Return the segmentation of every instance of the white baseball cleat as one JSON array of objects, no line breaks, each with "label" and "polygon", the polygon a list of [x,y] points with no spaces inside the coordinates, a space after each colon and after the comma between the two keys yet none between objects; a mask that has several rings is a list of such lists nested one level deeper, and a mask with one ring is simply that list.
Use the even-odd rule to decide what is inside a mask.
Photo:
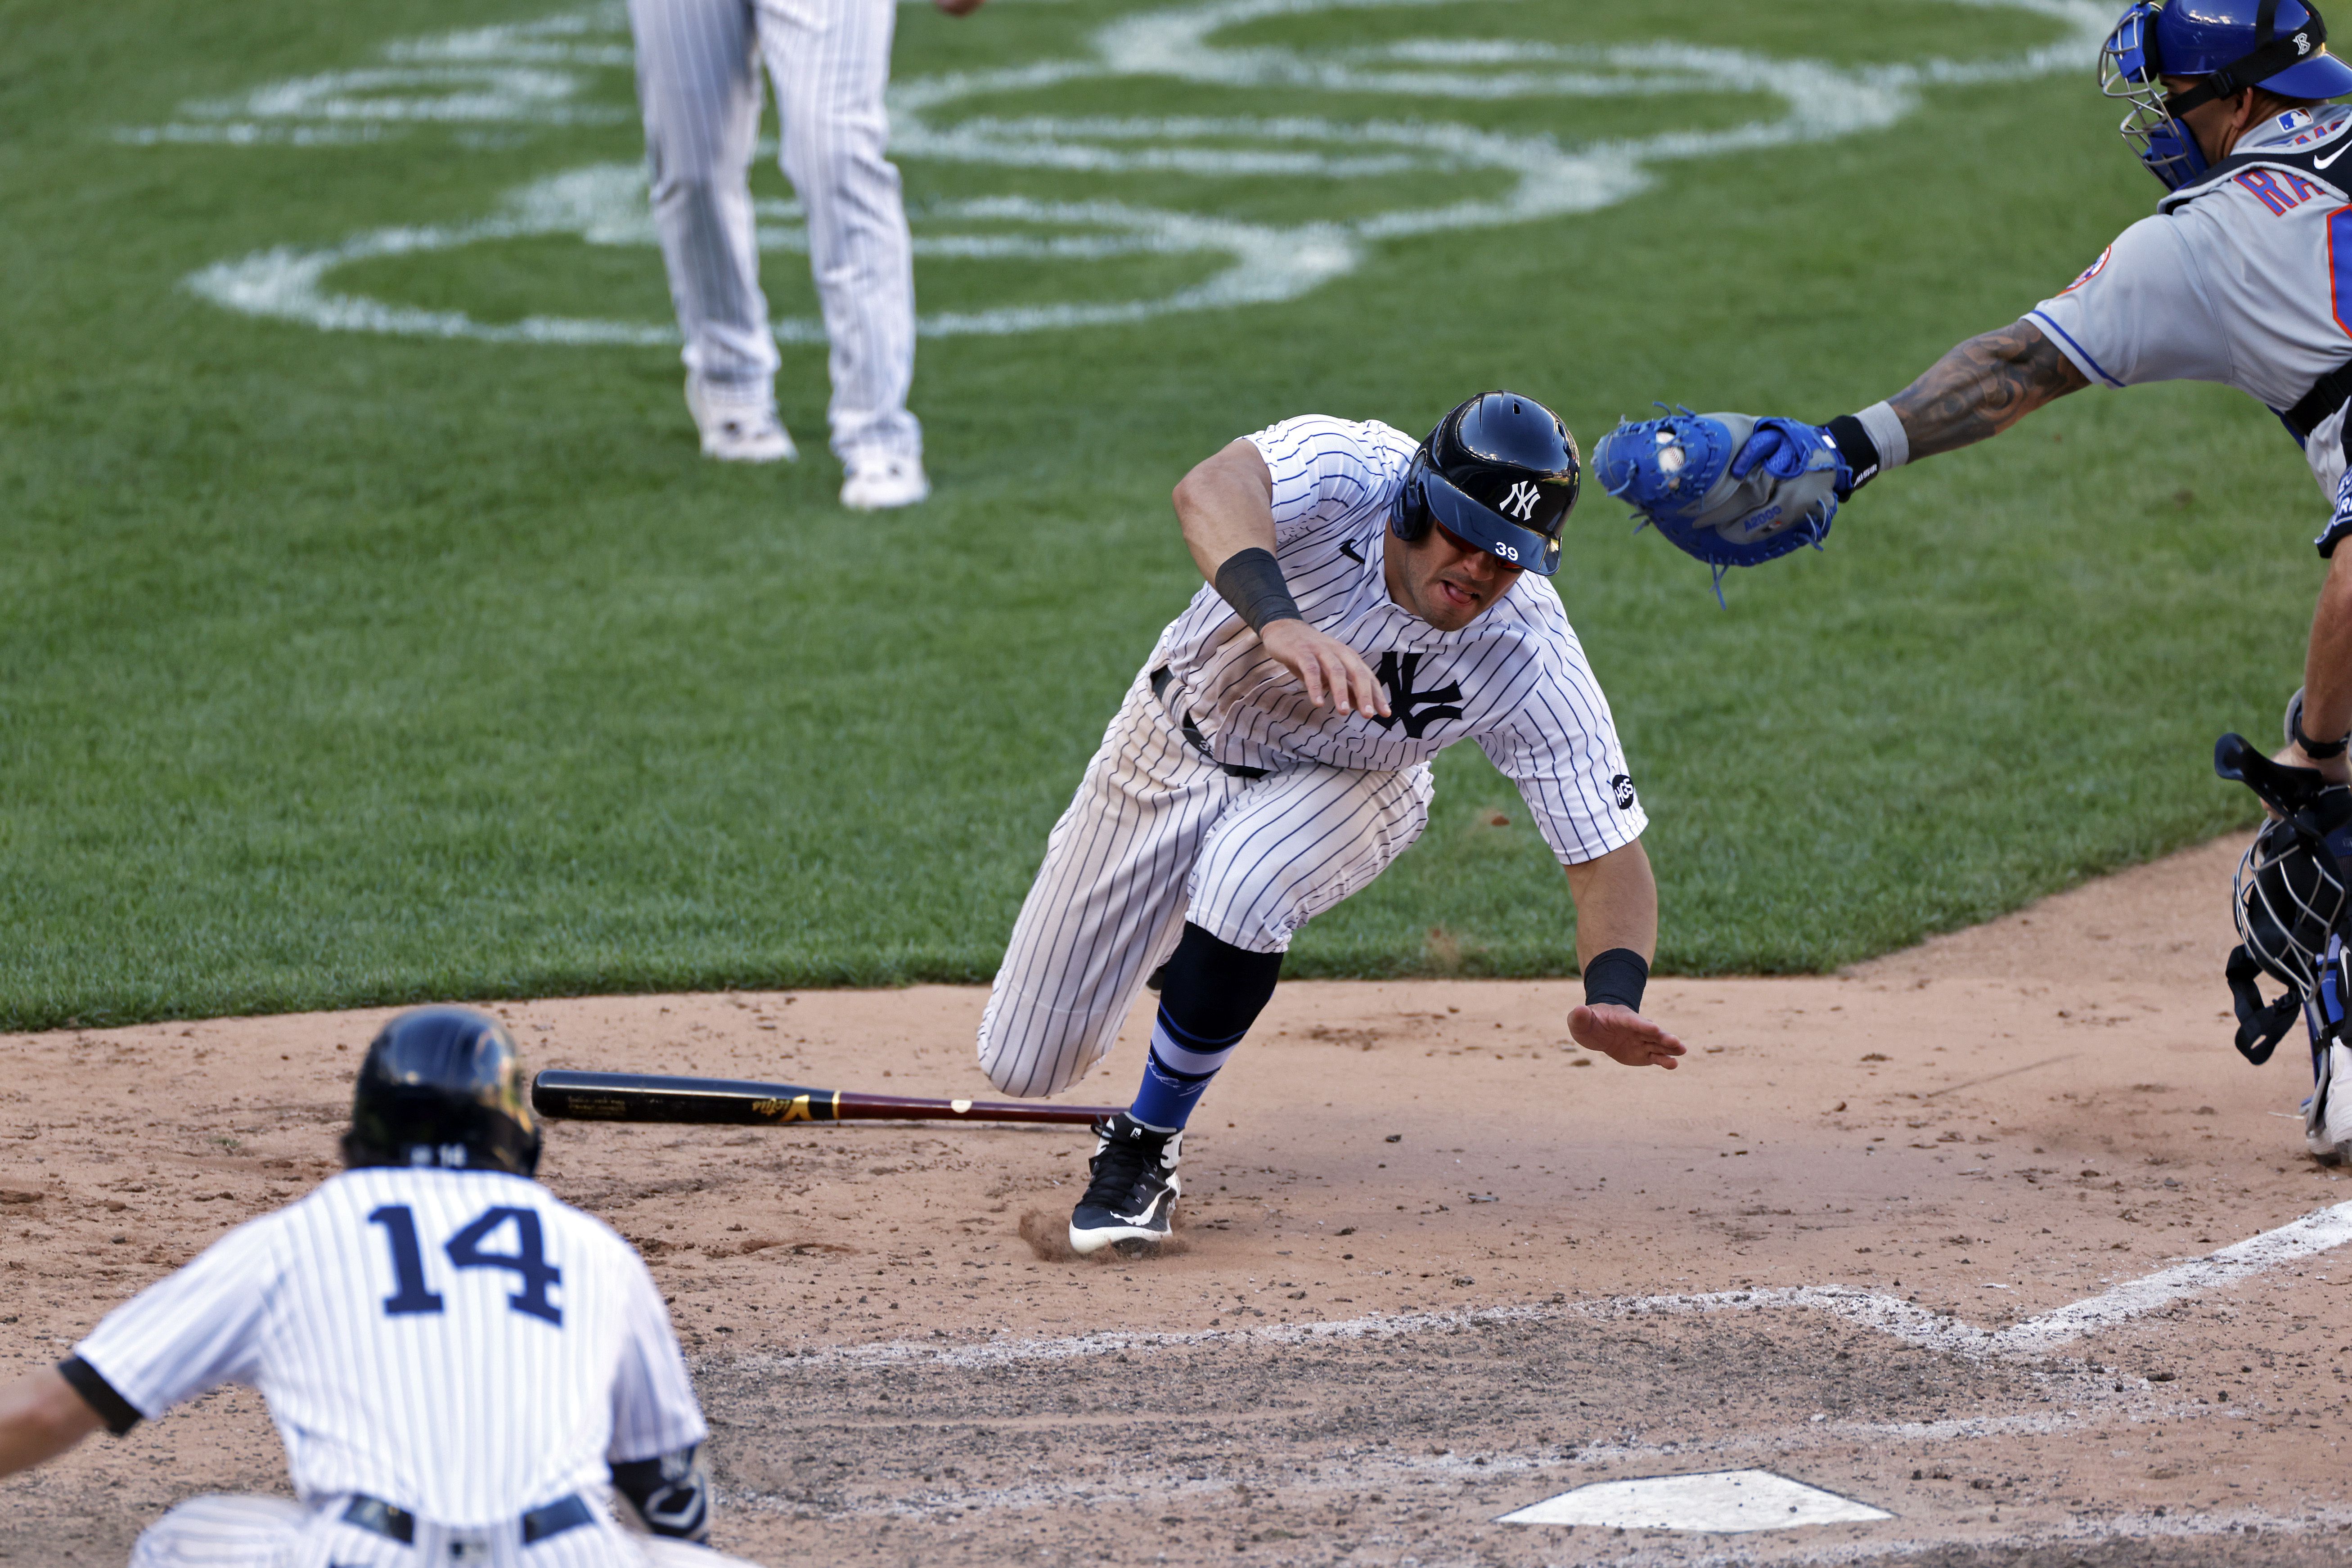
[{"label": "white baseball cleat", "polygon": [[894,509],[919,503],[927,499],[931,490],[919,458],[904,457],[885,458],[872,458],[851,459],[840,495],[841,503],[847,508],[863,510]]},{"label": "white baseball cleat", "polygon": [[689,374],[686,383],[685,398],[699,432],[701,454],[719,460],[756,463],[794,460],[797,451],[770,397],[760,392],[732,395]]},{"label": "white baseball cleat", "polygon": [[2338,1165],[2352,1160],[2352,1047],[2339,1040],[2331,1044],[2321,1059],[2318,1082],[2305,1107],[2306,1146],[2312,1155],[2323,1164]]}]

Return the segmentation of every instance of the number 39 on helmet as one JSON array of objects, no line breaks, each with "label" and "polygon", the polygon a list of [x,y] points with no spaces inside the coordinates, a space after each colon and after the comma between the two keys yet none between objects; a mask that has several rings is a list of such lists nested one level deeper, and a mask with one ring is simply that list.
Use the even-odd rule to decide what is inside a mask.
[{"label": "number 39 on helmet", "polygon": [[1581,461],[1575,441],[1559,416],[1532,398],[1496,390],[1469,399],[1450,411],[1420,446],[1391,510],[1391,531],[1408,542],[1425,537],[1433,526],[1511,566],[1551,576],[1559,564],[1564,521],[1578,498]]},{"label": "number 39 on helmet", "polygon": [[[2231,98],[2253,86],[2284,99],[2315,100],[2352,93],[2352,68],[2327,51],[2325,22],[2309,0],[2142,0],[2126,10],[2101,49],[2101,92],[2132,106],[2118,130],[2167,189],[2177,190],[2195,182],[2210,165],[2180,115],[2204,102]],[[2204,79],[2178,96],[2167,92],[2162,76]]]}]

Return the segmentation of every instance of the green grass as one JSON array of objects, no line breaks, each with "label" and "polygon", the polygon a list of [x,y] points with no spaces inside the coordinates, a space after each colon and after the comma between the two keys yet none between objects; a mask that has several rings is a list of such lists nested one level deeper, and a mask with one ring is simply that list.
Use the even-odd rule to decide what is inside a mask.
[{"label": "green grass", "polygon": [[[112,132],[281,78],[373,65],[384,42],[490,19],[445,0],[344,9],[132,0],[99,13],[1,5],[15,58],[1,76],[0,562],[0,1027],[561,991],[986,979],[1044,843],[1126,680],[1196,584],[1164,498],[1187,464],[1238,433],[1299,411],[1379,417],[1417,430],[1470,390],[1507,384],[1553,401],[1585,441],[1655,397],[1824,418],[1891,393],[1944,348],[2060,287],[2154,198],[2082,74],[1931,91],[1895,132],[1658,167],[1650,190],[1593,216],[1373,244],[1361,268],[1299,301],[1094,330],[925,342],[916,384],[938,498],[902,516],[846,516],[821,451],[780,475],[697,458],[670,350],[533,347],[328,333],[229,314],[177,287],[207,262],[401,224],[467,223],[530,179],[639,154],[622,71],[597,89],[618,121],[483,134],[440,127],[348,148],[126,146]],[[2263,734],[2300,666],[2317,498],[2275,422],[2235,393],[2185,385],[2073,397],[1998,442],[1883,479],[1841,518],[1828,549],[1733,577],[1718,610],[1701,570],[1589,499],[1558,584],[1613,702],[1645,803],[1665,909],[1660,966],[1683,973],[1818,970],[1910,942],[2250,819],[2207,763],[2221,729]],[[1565,888],[1507,784],[1465,746],[1445,755],[1430,832],[1382,880],[1301,934],[1293,974],[1560,973],[1572,966]],[[1659,37],[1860,62],[2016,50],[2050,36],[2031,16],[1927,5],[1528,4],[1461,5],[1460,34],[1617,44]],[[335,286],[498,321],[544,310],[658,322],[667,304],[653,251],[529,239],[348,268]],[[1079,82],[991,99],[987,113],[1415,115],[1575,138],[1736,122],[1758,100],[1298,101],[1223,88]],[[912,207],[1017,191],[1297,222],[1500,188],[1491,174],[1357,182],[1017,171],[908,159]],[[965,23],[902,11],[900,78],[1066,57],[1126,4],[1007,2]],[[1199,257],[1131,257],[1101,270],[952,259],[921,266],[926,308],[966,309],[1177,288],[1202,274]],[[1436,32],[1447,12],[1399,7],[1252,23],[1229,42],[1366,47]],[[789,347],[779,395],[806,448],[822,447],[823,352]],[[779,315],[814,309],[801,259],[772,253],[765,276]]]}]

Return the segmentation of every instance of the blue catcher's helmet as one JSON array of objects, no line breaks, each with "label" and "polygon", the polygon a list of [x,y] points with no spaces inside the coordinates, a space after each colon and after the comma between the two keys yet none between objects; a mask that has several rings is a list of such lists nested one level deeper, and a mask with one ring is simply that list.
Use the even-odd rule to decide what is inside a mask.
[{"label": "blue catcher's helmet", "polygon": [[413,1009],[391,1019],[373,1040],[356,1077],[352,1126],[342,1142],[346,1163],[353,1167],[395,1165],[499,1170],[527,1176],[535,1173],[541,1144],[516,1044],[502,1024],[484,1014],[459,1006]]},{"label": "blue catcher's helmet", "polygon": [[1425,536],[1433,522],[1453,536],[1507,563],[1549,577],[1559,568],[1564,520],[1577,500],[1580,479],[1580,458],[1575,440],[1557,415],[1531,398],[1502,390],[1473,396],[1448,414],[1418,448],[1391,514],[1391,532],[1408,542]]},{"label": "blue catcher's helmet", "polygon": [[[2204,102],[2231,97],[2252,86],[2291,100],[2325,100],[2352,92],[2352,68],[2326,50],[2326,24],[2310,0],[2139,0],[2126,12],[2103,46],[2100,68],[2101,91],[2132,106],[2118,132],[2137,148],[2143,163],[2169,189],[2179,190],[2208,172],[2209,161],[2179,114]],[[2160,79],[2166,76],[2203,78],[2196,87],[2176,97],[2168,93]]]}]

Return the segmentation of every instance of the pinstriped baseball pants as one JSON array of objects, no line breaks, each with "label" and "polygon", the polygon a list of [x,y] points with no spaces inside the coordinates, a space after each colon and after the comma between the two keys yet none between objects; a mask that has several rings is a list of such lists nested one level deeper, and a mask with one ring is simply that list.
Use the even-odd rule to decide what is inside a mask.
[{"label": "pinstriped baseball pants", "polygon": [[831,447],[844,459],[919,456],[920,426],[906,407],[916,347],[911,251],[898,170],[885,157],[887,127],[884,103],[895,18],[894,0],[628,0],[655,217],[689,371],[711,384],[766,391],[780,363],[758,277],[757,239],[748,181],[761,116],[759,63],[763,55],[779,108],[781,163],[806,214],[811,267],[829,342]]},{"label": "pinstriped baseball pants", "polygon": [[638,1534],[605,1518],[525,1547],[515,1526],[477,1536],[461,1536],[420,1520],[415,1542],[406,1544],[340,1522],[336,1498],[311,1510],[288,1500],[257,1496],[210,1495],[192,1498],[173,1507],[137,1538],[129,1568],[754,1568],[750,1563],[688,1542]]},{"label": "pinstriped baseball pants", "polygon": [[979,1062],[1000,1090],[1023,1097],[1054,1095],[1076,1082],[1111,1046],[1151,970],[1171,954],[1188,920],[1225,942],[1255,952],[1285,952],[1297,929],[1368,884],[1421,835],[1433,790],[1427,764],[1394,771],[1349,770],[1305,762],[1252,781],[1225,773],[1190,745],[1149,683],[1158,655],[1134,682],[1069,806],[1052,831],[1045,858],[1019,916],[980,1026]]}]

